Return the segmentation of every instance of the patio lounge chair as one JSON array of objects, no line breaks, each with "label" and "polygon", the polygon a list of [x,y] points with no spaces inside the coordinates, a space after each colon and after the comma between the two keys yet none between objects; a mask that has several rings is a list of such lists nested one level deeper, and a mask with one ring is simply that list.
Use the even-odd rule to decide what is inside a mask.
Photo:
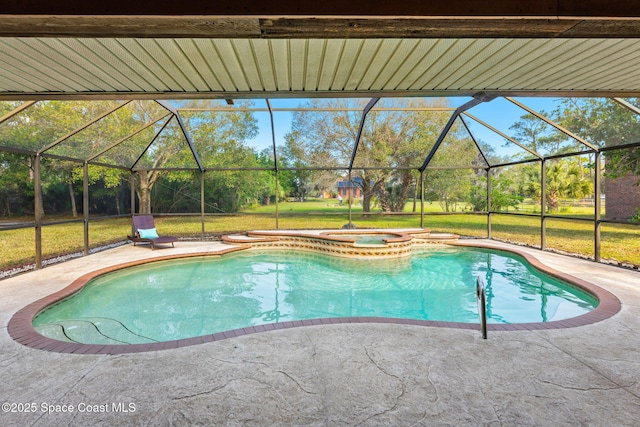
[{"label": "patio lounge chair", "polygon": [[155,245],[172,243],[171,244],[174,248],[174,242],[178,240],[176,237],[170,236],[159,236],[156,230],[153,216],[149,215],[140,215],[132,217],[133,220],[134,236],[127,236],[129,240],[133,241],[134,246],[138,243],[150,243],[152,250],[155,249]]}]

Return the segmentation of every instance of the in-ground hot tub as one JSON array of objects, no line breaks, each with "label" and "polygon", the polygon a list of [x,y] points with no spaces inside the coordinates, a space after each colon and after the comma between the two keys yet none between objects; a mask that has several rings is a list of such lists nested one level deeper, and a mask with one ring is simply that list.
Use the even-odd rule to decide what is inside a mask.
[{"label": "in-ground hot tub", "polygon": [[306,250],[324,253],[335,256],[348,257],[373,258],[380,257],[384,258],[410,256],[413,248],[436,243],[444,243],[456,241],[460,237],[454,234],[442,233],[435,234],[426,229],[406,229],[397,231],[387,230],[337,230],[320,232],[284,231],[250,231],[243,234],[223,236],[223,242],[255,248],[286,249]]}]

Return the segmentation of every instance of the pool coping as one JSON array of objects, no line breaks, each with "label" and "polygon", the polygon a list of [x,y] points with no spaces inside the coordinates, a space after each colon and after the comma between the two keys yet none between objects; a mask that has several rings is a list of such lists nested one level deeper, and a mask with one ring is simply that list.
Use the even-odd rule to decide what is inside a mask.
[{"label": "pool coping", "polygon": [[[472,330],[480,330],[479,323],[467,323],[379,317],[339,317],[289,321],[253,326],[184,339],[153,343],[135,344],[85,344],[55,340],[39,334],[33,327],[32,322],[36,315],[49,306],[76,293],[91,280],[98,276],[124,268],[155,262],[184,258],[210,256],[221,256],[225,254],[250,249],[246,247],[230,247],[218,251],[200,252],[185,254],[165,255],[122,263],[92,271],[79,277],[63,289],[35,301],[16,312],[9,321],[7,329],[13,340],[28,347],[51,352],[77,354],[108,354],[112,355],[153,351],[184,347],[262,332],[308,326],[368,323],[379,323]],[[481,242],[469,240],[445,243],[452,246],[475,247],[512,253],[522,257],[534,267],[545,273],[568,282],[592,294],[598,301],[598,306],[592,311],[572,318],[547,322],[537,322],[510,324],[487,324],[488,331],[524,331],[562,329],[588,325],[610,318],[621,310],[621,302],[614,294],[594,284],[551,268],[533,256],[516,248],[500,248]]]}]

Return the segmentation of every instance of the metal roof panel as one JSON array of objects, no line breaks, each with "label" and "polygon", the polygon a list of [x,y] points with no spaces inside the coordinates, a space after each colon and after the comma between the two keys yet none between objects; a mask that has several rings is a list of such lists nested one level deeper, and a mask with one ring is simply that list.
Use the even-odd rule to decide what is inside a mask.
[{"label": "metal roof panel", "polygon": [[640,55],[635,39],[477,39],[337,39],[111,38],[1,37],[0,42],[0,93],[8,96],[57,94],[76,95],[162,94],[213,95],[229,98],[267,94],[271,96],[326,92],[370,95],[377,92],[388,94],[472,94],[480,90],[502,93],[537,92],[546,94],[570,92],[592,94],[607,92],[634,95],[640,91]]}]

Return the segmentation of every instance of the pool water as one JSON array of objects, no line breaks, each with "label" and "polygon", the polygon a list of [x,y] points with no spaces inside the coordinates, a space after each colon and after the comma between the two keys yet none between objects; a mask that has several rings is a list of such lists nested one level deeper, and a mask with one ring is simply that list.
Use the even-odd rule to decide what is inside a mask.
[{"label": "pool water", "polygon": [[503,252],[466,248],[441,248],[415,252],[410,257],[369,260],[337,258],[314,253],[272,251],[235,253],[217,257],[202,257],[151,263],[121,270],[96,278],[74,295],[40,313],[34,320],[34,328],[49,338],[93,344],[112,344],[166,341],[205,335],[261,324],[306,319],[367,316],[478,323],[478,315],[475,288],[476,276],[482,277],[486,284],[488,323],[548,322],[577,316],[594,309],[598,302],[593,296],[532,268],[520,257]]}]

